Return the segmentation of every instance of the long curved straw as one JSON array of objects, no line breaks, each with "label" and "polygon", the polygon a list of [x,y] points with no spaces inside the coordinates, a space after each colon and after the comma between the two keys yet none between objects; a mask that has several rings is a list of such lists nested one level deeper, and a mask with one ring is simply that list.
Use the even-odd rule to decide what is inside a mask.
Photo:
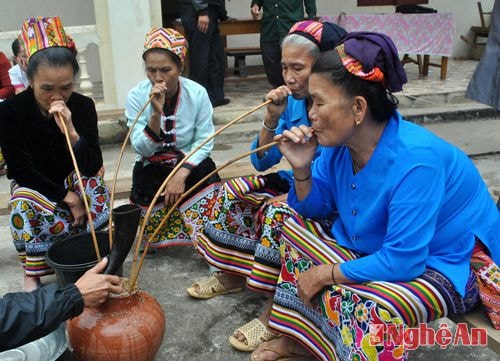
[{"label": "long curved straw", "polygon": [[[150,244],[154,238],[158,233],[173,212],[184,199],[189,195],[191,191],[197,188],[213,175],[222,169],[235,162],[254,153],[260,152],[280,143],[282,141],[275,141],[265,145],[244,153],[228,161],[222,165],[218,167],[205,176],[188,190],[182,194],[179,198],[169,209],[169,210],[155,230],[153,234],[149,237],[147,242],[144,248],[137,270],[135,270],[135,266],[132,267],[132,271],[130,285],[130,289],[133,289],[137,280]],[[136,261],[134,258],[134,262]]]},{"label": "long curved straw", "polygon": [[[231,121],[225,125],[208,137],[199,145],[188,153],[173,169],[160,186],[148,208],[142,222],[141,227],[139,233],[139,238],[141,241],[144,234],[144,231],[155,204],[160,195],[163,191],[169,181],[189,158],[203,146],[223,131],[237,122],[256,111],[272,102],[272,100],[268,100],[253,108],[247,112],[239,116]],[[138,255],[141,242],[139,241],[136,245],[133,258],[132,269],[131,273],[134,274],[135,272],[135,267]]]},{"label": "long curved straw", "polygon": [[68,147],[72,160],[76,175],[77,175],[79,188],[80,188],[81,196],[83,200],[87,217],[90,227],[91,234],[94,246],[98,261],[101,261],[101,257],[98,245],[94,227],[85,191],[83,185],[80,172],[78,166],[73,150],[71,142],[69,136],[64,117],[61,112],[58,112],[58,115],[63,128],[64,133]]},{"label": "long curved straw", "polygon": [[109,212],[108,232],[109,242],[110,250],[113,242],[112,221],[112,212],[113,208],[117,177],[118,177],[118,173],[121,162],[125,148],[129,139],[131,132],[135,126],[139,118],[153,99],[154,95],[151,95],[148,100],[141,109],[140,109],[128,131],[124,140],[119,154],[116,163],[114,175],[112,183],[112,187],[110,199]]}]

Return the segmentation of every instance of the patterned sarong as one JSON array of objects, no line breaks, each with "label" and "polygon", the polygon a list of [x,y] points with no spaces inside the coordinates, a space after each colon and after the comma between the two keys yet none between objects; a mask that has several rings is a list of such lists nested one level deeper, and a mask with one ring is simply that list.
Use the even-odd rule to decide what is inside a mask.
[{"label": "patterned sarong", "polygon": [[[136,162],[134,169],[134,174],[131,195],[131,203],[141,206],[141,225],[143,221],[148,208],[160,186],[173,169],[173,167],[166,167],[156,164],[150,164],[143,166],[142,162]],[[178,208],[174,210],[157,234],[151,241],[149,247],[158,249],[164,247],[184,245],[192,245],[191,235],[192,229],[191,222],[187,226],[184,220],[184,216],[179,209],[187,209],[182,203]],[[160,196],[156,201],[144,231],[142,242],[144,245],[155,231],[171,208],[164,205],[164,197]],[[211,158],[206,158],[197,166],[192,169],[185,182],[186,191],[191,189],[195,185],[202,179],[216,169],[215,164]],[[191,192],[194,194],[205,187],[210,188],[209,184],[216,184],[220,181],[220,177],[215,173],[199,186]],[[199,213],[199,221],[203,222],[207,220],[210,209],[206,204],[200,203],[196,208]],[[184,204],[193,204],[192,196]]]},{"label": "patterned sarong", "polygon": [[331,286],[318,293],[312,300],[313,308],[306,306],[297,296],[296,282],[297,275],[314,265],[340,263],[357,258],[359,255],[338,245],[328,233],[324,232],[318,222],[308,221],[299,216],[294,216],[287,220],[282,230],[282,238],[280,242],[280,251],[282,266],[276,290],[269,326],[273,331],[281,333],[300,341],[320,360],[405,360],[407,355],[404,345],[397,345],[386,340],[378,344],[370,342],[370,325],[379,325],[386,328],[389,325],[405,325],[410,327],[436,320],[449,314],[464,313],[473,308],[479,300],[477,284],[472,271],[466,290],[466,297],[462,298],[454,289],[453,285],[440,273],[430,269],[412,282],[371,282],[360,284]]},{"label": "patterned sarong", "polygon": [[486,247],[478,240],[474,249],[471,260],[471,264],[476,275],[479,287],[480,297],[487,314],[491,321],[495,329],[500,330],[500,269],[487,253]]},{"label": "patterned sarong", "polygon": [[[165,223],[151,242],[149,247],[154,248],[160,248],[172,246],[181,246],[192,245],[189,227],[187,229],[179,209],[175,209]],[[147,242],[168,212],[170,208],[164,206],[163,202],[162,202],[154,206],[151,215],[145,228],[143,242],[143,243]],[[142,223],[148,207],[141,206],[141,225]],[[200,216],[204,217],[203,210]]]},{"label": "patterned sarong", "polygon": [[[80,227],[72,227],[73,217],[68,207],[63,204],[56,204],[43,195],[36,191],[25,187],[14,188],[9,205],[11,211],[10,228],[12,237],[20,260],[28,276],[41,276],[53,273],[52,269],[46,264],[45,255],[51,244],[70,235],[90,230],[88,223]],[[109,213],[109,193],[101,176],[88,178],[81,177],[89,205],[94,227],[97,229],[107,224]],[[65,181],[65,188],[81,196],[76,175],[73,171]]]},{"label": "patterned sarong", "polygon": [[[293,212],[285,203],[274,203],[270,205],[264,205],[266,200],[283,193],[276,188],[278,174],[237,178],[218,185],[206,188],[194,197],[194,201],[184,205],[182,210],[185,220],[192,232],[193,240],[198,250],[208,263],[222,270],[234,273],[248,278],[248,286],[256,290],[266,292],[274,292],[275,287],[280,268],[279,247],[278,241],[281,234],[281,227],[285,219],[289,217]],[[200,222],[200,218],[194,215],[202,214],[197,208],[203,205],[209,205],[211,212],[207,222]]]}]

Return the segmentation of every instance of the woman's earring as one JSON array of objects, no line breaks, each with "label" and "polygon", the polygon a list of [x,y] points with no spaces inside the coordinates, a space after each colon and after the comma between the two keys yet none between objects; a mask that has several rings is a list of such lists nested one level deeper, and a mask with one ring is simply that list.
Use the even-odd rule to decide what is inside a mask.
[{"label": "woman's earring", "polygon": [[362,122],[358,119],[355,119],[355,123],[356,127],[359,127],[361,123]]}]

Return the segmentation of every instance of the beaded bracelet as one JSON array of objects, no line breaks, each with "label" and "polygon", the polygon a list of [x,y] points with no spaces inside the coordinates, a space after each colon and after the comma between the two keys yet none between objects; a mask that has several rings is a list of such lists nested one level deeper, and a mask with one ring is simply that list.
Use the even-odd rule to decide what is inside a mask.
[{"label": "beaded bracelet", "polygon": [[294,180],[300,182],[306,181],[310,179],[311,179],[312,175],[312,171],[308,176],[302,179],[300,179],[294,176]]},{"label": "beaded bracelet", "polygon": [[331,276],[332,276],[333,284],[336,285],[337,285],[337,283],[335,279],[334,271],[335,269],[336,263],[334,263],[332,267]]},{"label": "beaded bracelet", "polygon": [[277,128],[277,125],[273,128],[268,127],[265,122],[265,120],[263,120],[262,125],[262,127],[266,130],[270,132],[275,132]]}]

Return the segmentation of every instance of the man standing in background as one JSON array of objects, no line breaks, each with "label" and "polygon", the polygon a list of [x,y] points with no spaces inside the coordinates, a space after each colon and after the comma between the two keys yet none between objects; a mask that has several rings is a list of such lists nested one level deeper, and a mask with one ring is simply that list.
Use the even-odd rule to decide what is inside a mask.
[{"label": "man standing in background", "polygon": [[229,104],[229,99],[224,98],[224,81],[225,63],[224,48],[220,34],[218,24],[219,20],[227,20],[227,14],[224,0],[182,0],[181,5],[181,18],[188,44],[189,68],[190,78],[205,87],[213,107]]},{"label": "man standing in background", "polygon": [[275,88],[284,84],[282,73],[281,60],[281,43],[294,23],[305,19],[304,8],[308,19],[313,20],[316,16],[316,0],[252,0],[251,5],[251,13],[254,19],[258,19],[262,14],[260,37],[260,44],[265,72],[269,83]]}]

